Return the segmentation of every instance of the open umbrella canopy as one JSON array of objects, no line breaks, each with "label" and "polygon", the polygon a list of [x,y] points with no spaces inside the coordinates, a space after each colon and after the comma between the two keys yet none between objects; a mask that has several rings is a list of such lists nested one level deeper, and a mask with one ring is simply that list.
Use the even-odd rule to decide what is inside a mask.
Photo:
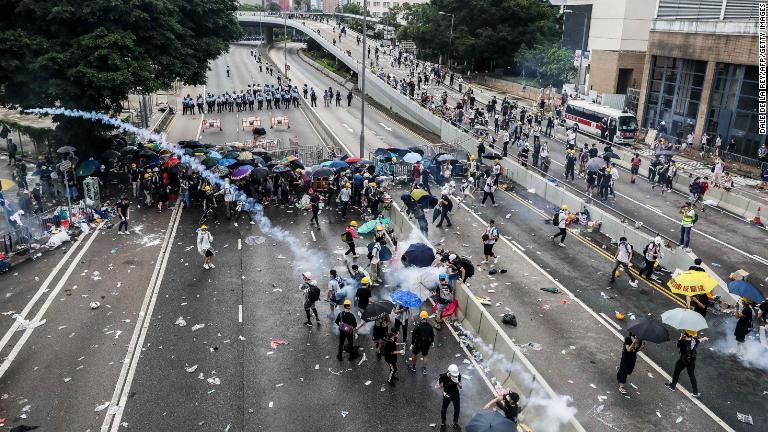
[{"label": "open umbrella canopy", "polygon": [[666,311],[662,315],[662,322],[680,330],[686,330],[699,331],[708,327],[705,318],[697,312],[690,309],[677,308]]},{"label": "open umbrella canopy", "polygon": [[120,150],[121,153],[124,154],[135,152],[137,149],[137,147],[133,146],[126,146],[121,149]]},{"label": "open umbrella canopy", "polygon": [[421,306],[423,302],[420,297],[416,294],[409,291],[403,290],[398,290],[390,294],[390,299],[396,304],[401,305],[405,307],[412,308]]},{"label": "open umbrella canopy", "polygon": [[422,155],[418,154],[420,153],[411,152],[406,154],[403,157],[403,161],[413,164],[422,160]]},{"label": "open umbrella canopy", "polygon": [[427,245],[423,243],[412,243],[404,253],[403,256],[407,265],[411,265],[422,268],[431,266],[435,259],[434,251]]},{"label": "open umbrella canopy", "polygon": [[603,158],[618,159],[616,160],[620,159],[619,155],[613,152],[607,152],[602,155]]},{"label": "open umbrella canopy", "polygon": [[75,148],[71,146],[61,146],[63,147],[59,147],[56,151],[57,153],[62,154],[74,152],[76,151],[76,148]]},{"label": "open umbrella canopy", "polygon": [[249,151],[242,151],[244,152],[240,152],[237,158],[239,160],[252,160],[253,156],[253,153]]},{"label": "open umbrella canopy", "polygon": [[489,159],[503,159],[503,157],[501,154],[491,151],[489,152],[487,152],[481,156],[484,158]]},{"label": "open umbrella canopy", "polygon": [[735,281],[728,282],[728,289],[730,293],[735,294],[741,297],[746,298],[755,303],[759,303],[765,300],[764,294],[758,289],[752,285],[748,282],[743,280],[739,280]]},{"label": "open umbrella canopy", "polygon": [[417,201],[424,197],[425,196],[429,196],[430,194],[425,190],[423,189],[417,188],[413,190],[412,190],[410,194],[410,196],[413,200]]},{"label": "open umbrella canopy", "polygon": [[391,223],[391,219],[387,217],[379,217],[381,218],[374,219],[363,224],[359,226],[357,230],[358,234],[367,234],[375,230],[376,226],[379,225],[385,226]]},{"label": "open umbrella canopy", "polygon": [[98,170],[100,166],[100,162],[93,159],[89,159],[78,164],[76,171],[76,175],[81,177],[83,176],[87,176],[92,174]]},{"label": "open umbrella canopy", "polygon": [[221,177],[228,175],[231,171],[227,168],[222,166],[217,165],[211,169],[211,172]]},{"label": "open umbrella canopy", "polygon": [[257,167],[251,171],[251,175],[257,179],[262,179],[266,177],[270,174],[270,170],[268,168],[264,167]]},{"label": "open umbrella canopy", "polygon": [[599,157],[595,157],[588,160],[586,166],[586,170],[589,171],[597,171],[602,168],[606,166],[606,164],[605,160]]},{"label": "open umbrella canopy", "polygon": [[356,166],[368,165],[372,165],[375,164],[371,161],[366,159],[360,159],[353,164]]},{"label": "open umbrella canopy", "polygon": [[385,300],[379,300],[381,301],[374,302],[368,305],[368,306],[363,312],[361,317],[364,321],[369,322],[375,321],[387,315],[391,314],[394,308],[394,304],[392,302]]},{"label": "open umbrella canopy", "polygon": [[291,168],[295,170],[297,168],[301,169],[303,170],[305,168],[303,164],[300,160],[296,159],[289,161],[289,166],[290,164]]},{"label": "open umbrella canopy", "polygon": [[705,272],[688,270],[673,276],[667,284],[672,293],[681,294],[689,296],[708,293],[712,291],[718,284],[710,275]]},{"label": "open umbrella canopy", "polygon": [[253,160],[254,164],[262,166],[266,166],[266,161],[262,157],[253,155]]},{"label": "open umbrella canopy", "polygon": [[199,147],[192,150],[192,154],[198,155],[207,154],[211,151],[210,150],[204,147]]},{"label": "open umbrella canopy", "polygon": [[350,166],[347,162],[338,160],[333,160],[331,161],[327,161],[320,163],[320,166],[333,168],[334,169],[346,168]]},{"label": "open umbrella canopy", "polygon": [[156,155],[156,153],[149,149],[145,148],[141,150],[138,153],[139,156],[152,156]]},{"label": "open umbrella canopy", "polygon": [[631,333],[638,337],[640,340],[658,343],[669,341],[669,331],[660,323],[646,317],[642,317],[631,322],[625,329],[626,331]]},{"label": "open umbrella canopy", "polygon": [[397,152],[393,152],[389,149],[383,148],[378,148],[374,153],[374,157],[379,157],[390,158],[394,156],[396,157],[398,155]]},{"label": "open umbrella canopy", "polygon": [[102,158],[105,160],[115,160],[119,158],[120,157],[120,153],[114,150],[109,149],[103,153],[102,154]]},{"label": "open umbrella canopy", "polygon": [[228,167],[237,163],[237,160],[230,158],[226,158],[219,160],[218,165],[224,167]]},{"label": "open umbrella canopy", "polygon": [[271,170],[275,173],[284,173],[291,172],[291,168],[287,167],[289,166],[281,165],[277,165]]},{"label": "open umbrella canopy", "polygon": [[327,177],[331,176],[334,172],[331,168],[323,167],[321,167],[317,169],[312,171],[311,175],[313,179],[316,178],[320,178]]},{"label": "open umbrella canopy", "polygon": [[202,165],[208,168],[211,168],[217,165],[220,159],[211,157],[205,157],[201,162]]},{"label": "open umbrella canopy", "polygon": [[236,180],[239,179],[243,178],[249,175],[254,169],[254,167],[249,165],[244,165],[235,169],[232,173],[231,178]]},{"label": "open umbrella canopy", "polygon": [[240,152],[236,151],[229,151],[224,154],[225,159],[226,158],[234,159],[238,159],[240,154]]},{"label": "open umbrella canopy", "polygon": [[208,157],[210,157],[219,158],[219,159],[223,157],[223,155],[219,152],[215,151],[211,151],[208,153]]},{"label": "open umbrella canopy", "polygon": [[163,166],[167,168],[169,168],[176,165],[180,163],[180,161],[179,159],[175,157],[171,157],[163,163]]},{"label": "open umbrella canopy", "polygon": [[349,164],[353,164],[358,162],[363,159],[359,158],[361,157],[349,157],[344,160],[344,161]]},{"label": "open umbrella canopy", "polygon": [[[383,245],[379,253],[379,257],[381,261],[387,261],[391,259],[392,257],[392,252],[387,246]],[[375,243],[376,242],[369,242],[367,246],[368,252],[372,252],[373,247]]]},{"label": "open umbrella canopy", "polygon": [[465,427],[464,432],[517,432],[517,425],[499,412],[491,410],[481,410],[476,413]]}]

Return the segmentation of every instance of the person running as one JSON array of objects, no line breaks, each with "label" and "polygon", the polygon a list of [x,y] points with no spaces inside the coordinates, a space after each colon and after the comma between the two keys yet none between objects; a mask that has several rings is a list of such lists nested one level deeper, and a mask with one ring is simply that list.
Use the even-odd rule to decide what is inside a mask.
[{"label": "person running", "polygon": [[496,186],[494,183],[494,177],[488,176],[485,181],[483,192],[483,198],[481,202],[481,207],[485,207],[485,202],[487,198],[490,198],[491,202],[493,206],[499,206],[495,202],[494,191],[495,193]]},{"label": "person running", "polygon": [[676,391],[676,386],[680,375],[683,370],[687,370],[688,375],[691,383],[692,392],[691,396],[698,398],[700,396],[695,375],[695,364],[697,356],[697,348],[700,343],[697,332],[690,330],[684,330],[678,340],[677,347],[679,351],[679,357],[675,365],[672,381],[664,384],[668,388],[672,391]]},{"label": "person running", "polygon": [[413,357],[408,367],[411,372],[416,372],[416,366],[419,354],[422,358],[422,374],[427,375],[428,359],[428,353],[434,342],[434,330],[427,320],[430,315],[426,310],[419,313],[419,320],[414,327],[411,337],[411,349]]},{"label": "person running", "polygon": [[335,323],[339,329],[339,340],[337,358],[340,362],[343,359],[342,354],[346,343],[350,361],[354,360],[358,355],[353,345],[354,333],[357,333],[357,319],[351,311],[352,303],[350,299],[345,299],[343,305],[343,310],[336,316]]},{"label": "person running", "polygon": [[447,194],[443,194],[438,204],[438,208],[440,209],[440,219],[436,225],[438,228],[442,228],[443,221],[447,221],[447,226],[449,229],[452,225],[451,219],[449,218],[449,214],[453,207],[453,203]]},{"label": "person running", "polygon": [[405,349],[398,350],[397,342],[398,334],[394,332],[389,332],[387,340],[383,345],[383,349],[382,349],[385,361],[388,365],[390,371],[388,377],[388,382],[390,386],[395,387],[395,381],[400,380],[396,375],[398,369],[397,366],[398,356],[405,354]]},{"label": "person running", "polygon": [[360,286],[357,290],[355,294],[355,298],[357,306],[361,314],[368,307],[372,294],[370,287],[370,279],[367,275],[360,280]]},{"label": "person running", "polygon": [[120,222],[118,226],[118,235],[128,235],[130,234],[128,226],[129,222],[129,209],[130,205],[127,197],[122,197],[117,207],[117,213],[120,219]]},{"label": "person running", "polygon": [[312,327],[310,311],[311,310],[315,317],[318,325],[320,325],[318,313],[315,305],[320,297],[320,291],[316,280],[312,279],[312,275],[309,271],[302,274],[303,283],[300,287],[304,295],[304,302],[303,304],[307,320],[304,325],[308,327]]},{"label": "person running", "polygon": [[350,223],[341,236],[342,241],[347,244],[348,248],[344,255],[348,255],[351,253],[353,258],[358,258],[358,255],[356,251],[356,247],[354,241],[355,239],[359,239],[356,229],[359,224],[355,221],[351,221]]},{"label": "person running", "polygon": [[614,283],[617,275],[617,271],[620,266],[624,268],[630,280],[629,284],[633,287],[638,287],[638,282],[630,272],[631,262],[634,252],[632,245],[629,244],[626,237],[620,237],[615,257],[615,265],[611,273],[611,278],[609,283]]},{"label": "person running", "polygon": [[661,250],[662,240],[660,236],[658,236],[644,247],[644,255],[645,265],[643,269],[639,272],[640,276],[644,276],[650,280],[653,274],[654,267],[661,256]]},{"label": "person running", "polygon": [[505,389],[501,389],[497,394],[497,396],[486,404],[483,409],[487,410],[492,409],[495,405],[502,412],[507,419],[517,424],[517,417],[520,409],[518,404],[520,398],[518,393]]},{"label": "person running", "polygon": [[628,336],[624,340],[620,363],[617,372],[618,392],[624,395],[628,393],[625,387],[628,376],[633,372],[636,362],[637,354],[643,347],[643,342],[630,332]]},{"label": "person running", "polygon": [[499,239],[499,234],[498,230],[495,225],[495,220],[491,219],[484,233],[481,238],[483,242],[483,248],[484,260],[480,263],[485,264],[489,262],[491,258],[494,258],[494,264],[498,262],[499,257],[493,253],[493,247]]},{"label": "person running", "polygon": [[639,153],[634,153],[634,155],[630,162],[631,166],[630,171],[631,174],[630,181],[631,184],[635,184],[637,175],[638,175],[642,160],[640,157]]},{"label": "person running", "polygon": [[329,279],[327,287],[327,293],[326,297],[329,304],[331,313],[334,313],[336,308],[344,299],[346,295],[344,289],[344,280],[340,277],[335,269],[331,269],[329,272]]},{"label": "person running", "polygon": [[557,237],[560,237],[560,241],[558,245],[561,247],[565,247],[564,243],[567,233],[566,227],[566,223],[568,216],[568,206],[565,204],[563,204],[558,212],[554,215],[552,223],[559,229],[558,233],[551,236],[551,240],[554,242]]},{"label": "person running", "polygon": [[446,372],[440,375],[438,381],[438,387],[443,391],[443,397],[441,411],[441,431],[447,430],[446,423],[446,417],[448,406],[453,403],[453,426],[455,430],[459,428],[458,420],[460,413],[460,389],[462,388],[461,375],[457,365],[451,364]]},{"label": "person running", "polygon": [[314,221],[318,230],[320,230],[320,226],[318,217],[320,209],[320,195],[314,191],[311,187],[307,192],[309,196],[309,209],[312,214],[312,216],[309,222],[310,226]]},{"label": "person running", "polygon": [[209,233],[207,225],[201,225],[197,232],[197,247],[198,251],[204,258],[203,269],[213,269],[215,266],[212,261],[214,254],[212,247],[213,236]]},{"label": "person running", "polygon": [[384,353],[384,345],[388,339],[388,335],[390,326],[390,319],[389,315],[385,315],[375,321],[373,325],[372,338],[376,352],[377,359],[381,359],[381,358]]},{"label": "person running", "polygon": [[691,201],[687,201],[680,209],[679,214],[681,215],[680,245],[687,250],[689,250],[690,236],[692,229],[698,218]]}]

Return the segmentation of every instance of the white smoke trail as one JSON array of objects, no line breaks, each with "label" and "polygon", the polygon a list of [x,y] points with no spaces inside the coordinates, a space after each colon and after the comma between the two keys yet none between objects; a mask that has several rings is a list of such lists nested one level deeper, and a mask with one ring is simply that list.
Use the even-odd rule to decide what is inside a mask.
[{"label": "white smoke trail", "polygon": [[537,414],[524,417],[526,422],[536,432],[557,432],[574,417],[577,411],[571,404],[573,400],[570,396],[560,395],[553,399],[548,394],[542,386],[536,382],[534,376],[519,364],[510,361],[495,351],[492,346],[457,323],[456,325],[460,330],[460,335],[481,351],[487,353],[487,357],[482,358],[487,371],[492,365],[507,372],[518,376],[517,382],[528,383],[526,387],[519,389],[522,393],[521,397],[526,399],[520,403],[523,408],[522,414],[529,408],[533,409]]},{"label": "white smoke trail", "polygon": [[717,334],[713,336],[712,350],[727,356],[733,355],[744,366],[768,371],[768,348],[762,346],[758,340],[754,338],[755,332],[749,334],[741,348],[740,352],[737,351],[738,345],[733,334],[736,326],[736,318],[728,317],[723,320],[722,325],[715,327]]}]

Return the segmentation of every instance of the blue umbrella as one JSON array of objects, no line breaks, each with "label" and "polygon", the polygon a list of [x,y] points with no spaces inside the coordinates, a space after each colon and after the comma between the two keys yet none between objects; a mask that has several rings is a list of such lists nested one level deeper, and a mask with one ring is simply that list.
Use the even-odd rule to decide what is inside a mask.
[{"label": "blue umbrella", "polygon": [[747,298],[756,303],[762,302],[765,298],[764,294],[758,289],[746,281],[742,280],[732,281],[728,283],[728,289],[730,293],[738,295],[741,297]]},{"label": "blue umbrella", "polygon": [[398,290],[390,294],[390,299],[395,303],[409,308],[418,307],[424,302],[418,297],[418,295],[409,291],[402,290]]},{"label": "blue umbrella", "polygon": [[513,432],[517,431],[517,425],[499,412],[488,410],[481,410],[476,413],[465,427],[465,432]]},{"label": "blue umbrella", "polygon": [[336,169],[349,167],[349,164],[343,161],[335,160],[331,161],[326,161],[321,163],[320,166],[329,167]]},{"label": "blue umbrella", "polygon": [[223,167],[227,167],[237,163],[237,160],[229,158],[227,158],[219,160],[218,165]]},{"label": "blue umbrella", "polygon": [[216,151],[211,151],[208,153],[208,157],[218,158],[222,158],[223,156],[222,154]]},{"label": "blue umbrella", "polygon": [[403,255],[405,264],[423,268],[431,266],[435,259],[434,251],[427,245],[423,243],[415,243],[410,245]]}]

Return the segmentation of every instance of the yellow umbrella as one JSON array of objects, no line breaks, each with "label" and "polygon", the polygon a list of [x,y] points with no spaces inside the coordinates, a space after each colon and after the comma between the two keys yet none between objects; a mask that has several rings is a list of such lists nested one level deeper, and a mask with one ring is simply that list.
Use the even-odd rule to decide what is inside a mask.
[{"label": "yellow umbrella", "polygon": [[425,190],[416,188],[412,191],[410,195],[413,200],[417,201],[423,197],[429,195]]},{"label": "yellow umbrella", "polygon": [[16,186],[15,182],[9,179],[2,178],[1,180],[0,178],[0,190],[7,190],[12,188]]},{"label": "yellow umbrella", "polygon": [[690,296],[708,293],[712,291],[718,284],[714,279],[705,272],[699,271],[692,271],[688,271],[682,272],[675,276],[668,282],[668,286],[671,290],[672,293]]}]

